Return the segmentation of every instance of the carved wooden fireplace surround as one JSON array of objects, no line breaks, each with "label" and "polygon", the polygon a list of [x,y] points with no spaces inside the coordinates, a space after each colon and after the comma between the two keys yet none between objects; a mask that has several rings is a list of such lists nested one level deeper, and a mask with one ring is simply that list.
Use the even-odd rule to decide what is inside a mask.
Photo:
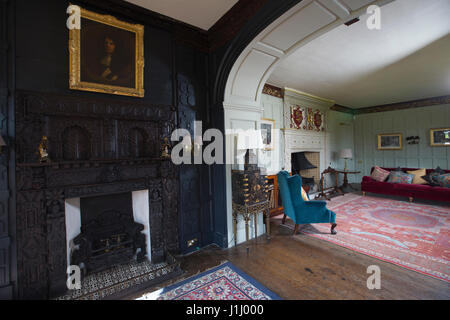
[{"label": "carved wooden fireplace surround", "polygon": [[[16,94],[16,103],[17,199],[18,288],[20,298],[46,298],[56,296],[66,291],[66,246],[65,199],[90,196],[104,195],[148,189],[152,262],[164,262],[167,251],[178,251],[178,178],[177,169],[170,160],[160,158],[160,143],[164,137],[169,137],[175,125],[176,111],[172,106],[152,105],[138,100],[102,99],[85,96],[60,95],[21,91]],[[37,149],[42,136],[48,136],[49,163],[39,163]]]}]

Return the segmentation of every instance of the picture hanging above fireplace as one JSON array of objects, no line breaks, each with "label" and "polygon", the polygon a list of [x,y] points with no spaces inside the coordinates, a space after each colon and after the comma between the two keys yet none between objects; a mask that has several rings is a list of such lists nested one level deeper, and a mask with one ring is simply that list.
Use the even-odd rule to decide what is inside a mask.
[{"label": "picture hanging above fireplace", "polygon": [[69,70],[70,76],[70,89],[107,93],[111,94],[144,97],[143,80],[144,58],[143,45],[144,25],[132,24],[118,20],[112,16],[102,15],[80,8],[81,16],[81,23],[79,29],[74,28],[70,30],[69,39],[70,66]]}]

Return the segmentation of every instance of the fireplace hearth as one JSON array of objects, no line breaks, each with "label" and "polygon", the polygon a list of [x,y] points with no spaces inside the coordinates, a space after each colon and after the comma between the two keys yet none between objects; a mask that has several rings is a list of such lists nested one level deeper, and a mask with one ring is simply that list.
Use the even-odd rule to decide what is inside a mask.
[{"label": "fireplace hearth", "polygon": [[[308,191],[311,189],[315,189],[316,184],[316,180],[319,178],[318,169],[320,153],[316,152],[295,152],[291,154],[291,162],[292,174],[297,174],[301,176],[303,185]],[[317,165],[313,164],[310,159],[314,159]]]},{"label": "fireplace hearth", "polygon": [[131,193],[120,194],[105,196],[81,198],[81,233],[74,238],[71,259],[71,264],[80,266],[84,275],[104,270],[118,264],[128,263],[133,260],[141,262],[146,258],[146,241],[145,236],[142,232],[145,226],[134,221],[132,209],[132,198]]}]

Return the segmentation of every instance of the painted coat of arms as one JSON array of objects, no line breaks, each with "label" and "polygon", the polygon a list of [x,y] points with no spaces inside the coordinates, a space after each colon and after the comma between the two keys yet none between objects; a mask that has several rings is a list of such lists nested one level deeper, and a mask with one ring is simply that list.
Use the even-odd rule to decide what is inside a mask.
[{"label": "painted coat of arms", "polygon": [[313,115],[313,123],[316,131],[324,131],[324,128],[323,123],[324,125],[323,117],[323,113],[319,110],[315,110],[314,114]]},{"label": "painted coat of arms", "polygon": [[306,129],[305,123],[305,117],[306,119],[305,113],[305,109],[300,107],[296,105],[291,107],[291,123],[290,127],[292,128],[301,129],[301,128]]}]

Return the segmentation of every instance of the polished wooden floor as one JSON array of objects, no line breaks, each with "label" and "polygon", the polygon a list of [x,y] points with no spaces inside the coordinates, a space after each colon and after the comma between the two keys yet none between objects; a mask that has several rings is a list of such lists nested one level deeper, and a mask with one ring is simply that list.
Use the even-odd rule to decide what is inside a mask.
[{"label": "polished wooden floor", "polygon": [[[180,277],[154,288],[150,288],[145,292],[151,292],[216,266],[224,261],[229,261],[284,299],[290,300],[317,299],[387,299],[391,300],[402,299],[450,299],[450,285],[446,282],[361,254],[325,241],[305,235],[293,237],[291,230],[280,224],[280,219],[271,219],[272,236],[270,240],[263,236],[229,249],[223,249],[213,246],[208,247],[186,256],[178,257],[182,268],[186,272]],[[381,289],[369,290],[366,285],[368,276],[367,267],[371,265],[378,265],[381,270]],[[126,297],[132,299],[146,293],[143,292],[137,295]]]}]

